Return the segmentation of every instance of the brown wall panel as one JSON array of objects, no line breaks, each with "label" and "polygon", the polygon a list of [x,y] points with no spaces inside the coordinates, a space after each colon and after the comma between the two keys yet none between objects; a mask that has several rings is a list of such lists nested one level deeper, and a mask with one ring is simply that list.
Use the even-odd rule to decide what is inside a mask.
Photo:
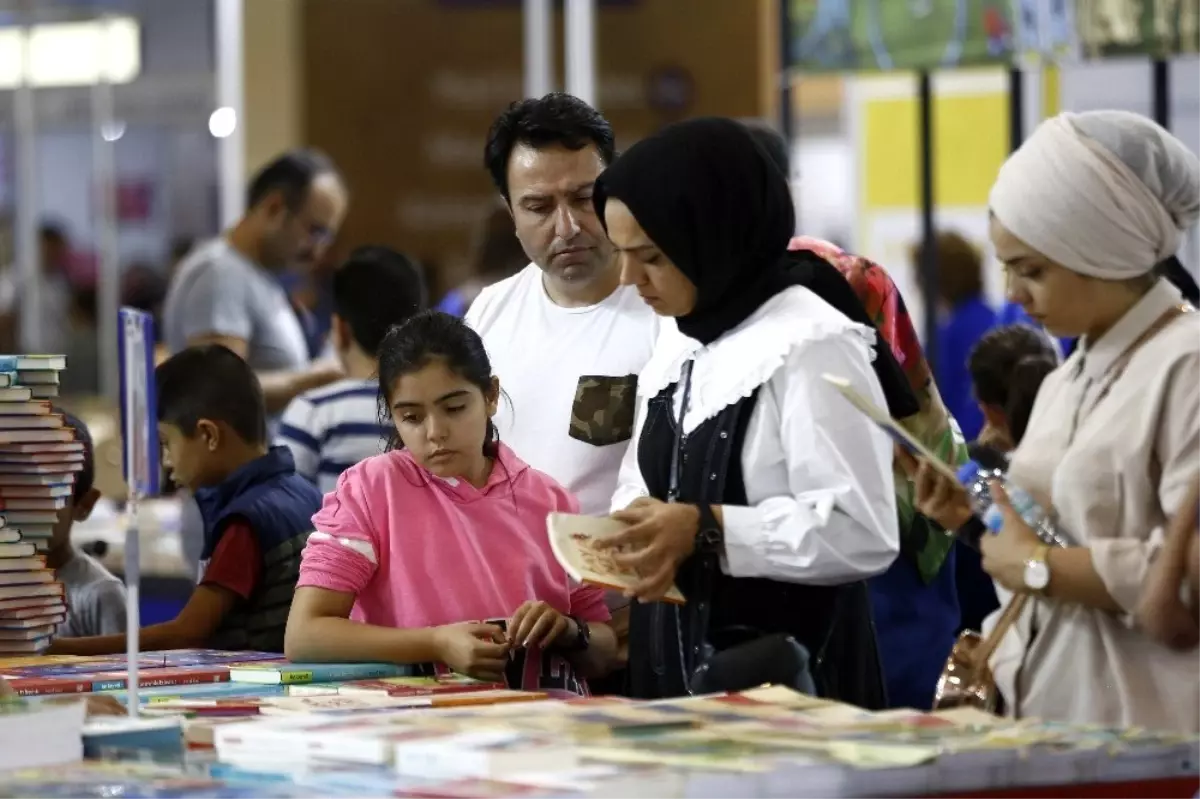
[{"label": "brown wall panel", "polygon": [[[306,0],[303,30],[305,131],[309,142],[326,150],[345,172],[354,196],[338,250],[366,242],[387,243],[414,253],[439,269],[444,283],[451,283],[460,273],[475,224],[494,193],[481,164],[484,139],[491,120],[508,103],[522,94],[522,30],[520,2],[447,2],[443,0]],[[632,0],[607,6],[601,2],[597,17],[599,106],[614,124],[621,147],[677,118],[706,114],[743,117],[771,113],[764,105],[772,95],[762,90],[765,38],[764,7],[775,0]],[[561,14],[557,15],[557,52],[561,72]]]}]

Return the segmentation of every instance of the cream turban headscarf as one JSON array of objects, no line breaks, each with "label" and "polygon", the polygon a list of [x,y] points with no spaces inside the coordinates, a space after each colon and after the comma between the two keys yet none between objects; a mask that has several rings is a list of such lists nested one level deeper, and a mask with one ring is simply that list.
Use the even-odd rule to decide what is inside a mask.
[{"label": "cream turban headscarf", "polygon": [[1098,111],[1082,113],[1063,113],[1044,122],[1002,166],[989,198],[992,213],[1011,233],[1058,264],[1078,273],[1104,279],[1127,279],[1148,273],[1162,260],[1177,253],[1184,232],[1200,218],[1200,160],[1170,133],[1144,116],[1122,111]]}]

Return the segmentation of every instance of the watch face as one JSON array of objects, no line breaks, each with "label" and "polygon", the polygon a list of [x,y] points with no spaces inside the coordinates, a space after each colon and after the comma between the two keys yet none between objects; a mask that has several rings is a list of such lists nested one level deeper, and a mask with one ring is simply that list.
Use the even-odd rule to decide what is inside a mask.
[{"label": "watch face", "polygon": [[1041,591],[1045,589],[1049,583],[1050,577],[1049,567],[1044,560],[1031,560],[1025,563],[1024,576],[1024,582],[1026,587],[1034,591]]}]

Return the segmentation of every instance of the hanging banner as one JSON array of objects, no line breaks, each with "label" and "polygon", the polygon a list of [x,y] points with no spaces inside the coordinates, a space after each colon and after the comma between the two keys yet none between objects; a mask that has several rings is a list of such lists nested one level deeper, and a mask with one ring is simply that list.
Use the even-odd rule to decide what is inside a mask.
[{"label": "hanging banner", "polygon": [[1200,0],[1074,0],[1073,6],[1080,53],[1085,59],[1138,54],[1162,57],[1174,54],[1200,52]]},{"label": "hanging banner", "polygon": [[787,0],[790,4],[792,62],[800,71],[837,71],[914,70],[959,67],[1007,62],[1013,56],[1012,0]]}]

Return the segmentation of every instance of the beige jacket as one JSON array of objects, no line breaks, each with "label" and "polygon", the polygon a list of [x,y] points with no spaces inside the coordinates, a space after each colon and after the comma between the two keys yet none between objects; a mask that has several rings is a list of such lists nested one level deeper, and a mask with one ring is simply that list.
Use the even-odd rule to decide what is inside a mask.
[{"label": "beige jacket", "polygon": [[[992,668],[1011,713],[1023,717],[1195,732],[1200,731],[1200,660],[1195,652],[1175,653],[1136,630],[1132,617],[1151,562],[1161,543],[1166,521],[1180,506],[1200,465],[1200,312],[1181,315],[1138,348],[1121,375],[1112,381],[1112,364],[1167,310],[1182,303],[1179,292],[1162,280],[1115,326],[1085,351],[1080,347],[1042,386],[1026,433],[1012,460],[1010,478],[1056,512],[1061,528],[1079,545],[1091,549],[1094,566],[1115,600],[1127,611],[1121,615],[1045,600],[1032,601],[992,657]],[[999,616],[996,612],[983,626],[989,631]],[[1072,440],[1071,430],[1078,408],[1078,423]],[[1010,597],[1001,589],[1002,603]]]}]

